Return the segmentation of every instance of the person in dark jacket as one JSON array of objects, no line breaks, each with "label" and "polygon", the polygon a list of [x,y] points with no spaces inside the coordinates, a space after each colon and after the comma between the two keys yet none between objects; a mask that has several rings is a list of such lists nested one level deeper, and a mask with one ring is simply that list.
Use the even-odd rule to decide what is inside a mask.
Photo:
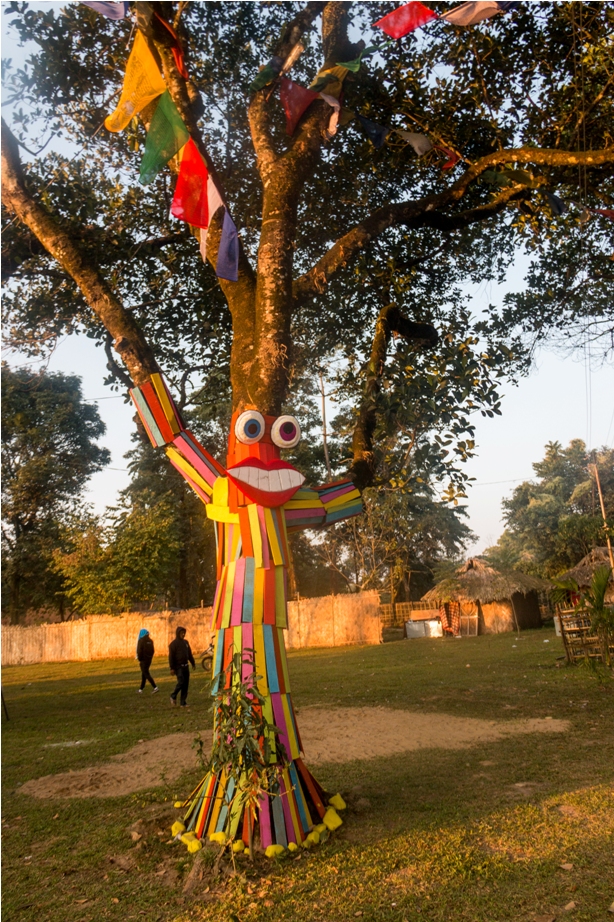
[{"label": "person in dark jacket", "polygon": [[171,674],[177,676],[177,684],[170,697],[171,705],[175,706],[177,697],[180,693],[180,703],[181,707],[186,707],[190,675],[189,662],[195,669],[195,663],[189,642],[185,639],[186,629],[182,627],[177,627],[175,640],[169,646],[169,663]]},{"label": "person in dark jacket", "polygon": [[141,629],[138,636],[136,653],[141,669],[141,684],[138,693],[142,693],[147,680],[153,687],[152,695],[156,693],[160,690],[150,673],[150,668],[154,653],[154,643],[147,629]]}]

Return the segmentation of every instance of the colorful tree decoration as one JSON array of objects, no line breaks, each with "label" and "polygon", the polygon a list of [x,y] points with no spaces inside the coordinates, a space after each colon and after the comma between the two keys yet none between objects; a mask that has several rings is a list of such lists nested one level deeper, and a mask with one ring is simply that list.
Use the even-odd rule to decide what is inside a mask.
[{"label": "colorful tree decoration", "polygon": [[393,39],[399,39],[437,17],[436,13],[417,0],[412,1],[396,9],[372,25],[381,29]]},{"label": "colorful tree decoration", "polygon": [[209,213],[207,192],[208,176],[207,166],[191,137],[181,152],[181,163],[171,208],[172,214],[177,218],[199,228],[207,228],[209,223]]},{"label": "colorful tree decoration", "polygon": [[476,24],[497,14],[511,10],[519,6],[519,2],[495,2],[495,0],[485,0],[485,2],[480,2],[480,0],[468,0],[468,1],[453,9],[441,15],[441,18],[456,25],[466,26]]},{"label": "colorful tree decoration", "polygon": [[151,121],[147,135],[144,155],[141,164],[139,179],[140,184],[149,184],[168,162],[190,139],[189,133],[169,93],[165,91],[161,96]]},{"label": "colorful tree decoration", "polygon": [[[313,489],[304,488],[304,475],[280,457],[281,450],[295,447],[301,439],[300,424],[291,416],[267,417],[254,408],[233,413],[225,469],[187,431],[160,374],[153,374],[148,382],[130,392],[144,426],[155,448],[164,446],[169,459],[206,505],[207,516],[215,526],[217,549],[217,582],[212,617],[214,640],[213,692],[218,694],[220,679],[230,688],[240,661],[247,670],[253,653],[263,713],[269,724],[278,728],[279,748],[271,738],[271,763],[276,767],[277,785],[261,795],[259,809],[249,822],[241,798],[236,797],[235,780],[223,772],[209,772],[185,802],[184,829],[200,839],[207,837],[221,842],[236,838],[248,843],[248,826],[258,829],[262,848],[316,843],[312,828],[333,829],[342,821],[302,759],[302,746],[292,700],[284,637],[287,626],[287,570],[289,562],[288,533],[329,524],[359,514],[363,509],[360,494],[348,480]],[[236,674],[239,683],[245,676]]]},{"label": "colorful tree decoration", "polygon": [[286,117],[286,131],[289,136],[292,136],[302,116],[311,104],[319,96],[318,92],[303,87],[289,79],[285,77],[281,79],[280,90],[280,98]]},{"label": "colorful tree decoration", "polygon": [[127,63],[123,87],[120,99],[115,111],[105,119],[105,127],[112,132],[118,132],[124,129],[133,117],[137,114],[147,105],[165,92],[166,87],[158,66],[152,54],[142,33],[137,31],[132,49]]},{"label": "colorful tree decoration", "polygon": [[97,0],[82,0],[82,4],[89,7],[104,16],[108,18],[116,20],[123,19],[127,15],[129,4],[128,2],[97,2]]}]

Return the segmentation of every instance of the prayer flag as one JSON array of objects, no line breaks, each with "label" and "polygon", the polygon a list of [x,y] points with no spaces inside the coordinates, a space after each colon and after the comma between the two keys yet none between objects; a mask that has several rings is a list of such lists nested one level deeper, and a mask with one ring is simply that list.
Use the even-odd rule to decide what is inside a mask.
[{"label": "prayer flag", "polygon": [[601,215],[611,220],[614,220],[614,209],[591,209],[592,213]]},{"label": "prayer flag", "polygon": [[382,148],[386,138],[390,131],[387,127],[382,126],[360,115],[356,115],[365,132],[373,144],[377,148]]},{"label": "prayer flag", "polygon": [[115,20],[123,19],[127,13],[129,4],[126,2],[89,2],[89,0],[82,0],[82,4],[87,6],[106,17]]},{"label": "prayer flag", "polygon": [[356,117],[355,111],[351,109],[343,107],[340,112],[339,117],[339,126],[343,127],[346,125]]},{"label": "prayer flag", "polygon": [[442,145],[435,145],[434,149],[442,152],[447,158],[447,159],[442,166],[443,171],[453,168],[458,163],[461,158],[456,152]]},{"label": "prayer flag", "polygon": [[564,201],[554,194],[546,191],[544,194],[548,203],[551,212],[553,216],[560,216],[567,212],[568,208]]},{"label": "prayer flag", "polygon": [[165,92],[166,86],[153,56],[140,29],[136,34],[132,49],[127,63],[122,92],[119,102],[115,110],[105,120],[105,127],[112,132],[118,132],[124,129],[131,119],[136,115],[148,104]]},{"label": "prayer flag", "polygon": [[433,147],[431,141],[423,134],[411,132],[399,129],[395,129],[397,134],[400,136],[410,144],[418,156],[422,156],[430,151]]},{"label": "prayer flag", "polygon": [[207,195],[208,169],[194,141],[190,138],[184,149],[172,204],[171,211],[175,217],[196,227],[203,228],[208,227],[209,217]]},{"label": "prayer flag", "polygon": [[239,245],[237,229],[227,209],[224,216],[222,235],[218,252],[216,267],[216,273],[217,277],[234,282],[238,282],[238,271]]},{"label": "prayer flag", "polygon": [[486,0],[486,2],[480,2],[480,0],[467,0],[469,1],[441,15],[441,18],[456,25],[466,26],[476,24],[495,15],[516,7],[520,4],[511,2],[494,2],[494,0]]},{"label": "prayer flag", "polygon": [[326,93],[320,93],[321,98],[333,108],[326,131],[326,136],[328,140],[335,136],[339,122],[339,117],[341,106],[339,100],[332,96]]},{"label": "prayer flag", "polygon": [[145,149],[140,171],[139,182],[144,185],[152,181],[168,162],[189,140],[189,133],[169,93],[165,91],[161,96],[151,121],[147,135]]},{"label": "prayer flag", "polygon": [[272,82],[278,76],[282,69],[284,62],[280,57],[274,56],[259,72],[250,85],[249,92],[253,93],[263,88]]},{"label": "prayer flag", "polygon": [[399,39],[417,28],[422,26],[432,19],[437,18],[437,14],[426,6],[416,0],[411,1],[388,14],[372,25],[380,28],[393,39]]},{"label": "prayer flag", "polygon": [[[209,222],[220,207],[225,207],[223,201],[215,183],[209,174],[207,184],[207,193],[208,215]],[[203,261],[206,261],[207,245],[207,228],[201,228],[200,239],[200,250]]]},{"label": "prayer flag", "polygon": [[342,84],[348,72],[347,68],[338,64],[337,66],[320,70],[316,77],[308,89],[318,92],[326,90],[327,94],[338,98],[341,94]]},{"label": "prayer flag", "polygon": [[188,79],[189,75],[185,65],[183,52],[179,38],[173,27],[154,10],[154,14],[159,21],[169,32],[173,39],[172,53],[178,70],[180,74],[184,79]]},{"label": "prayer flag", "polygon": [[312,90],[307,89],[292,81],[288,78],[281,78],[280,100],[284,109],[286,117],[286,131],[289,136],[292,136],[301,118],[304,113],[314,100],[318,98],[318,93]]}]

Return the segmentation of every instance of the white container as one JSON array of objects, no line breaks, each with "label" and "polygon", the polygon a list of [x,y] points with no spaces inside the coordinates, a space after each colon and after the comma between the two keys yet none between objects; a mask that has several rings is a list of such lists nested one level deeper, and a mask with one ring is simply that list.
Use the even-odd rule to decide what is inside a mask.
[{"label": "white container", "polygon": [[423,621],[410,621],[405,622],[405,634],[408,639],[420,638],[425,636],[425,625],[429,622]]},{"label": "white container", "polygon": [[443,637],[443,630],[441,622],[439,619],[434,619],[432,620],[428,620],[423,622],[424,626],[424,632],[425,636],[432,637]]}]

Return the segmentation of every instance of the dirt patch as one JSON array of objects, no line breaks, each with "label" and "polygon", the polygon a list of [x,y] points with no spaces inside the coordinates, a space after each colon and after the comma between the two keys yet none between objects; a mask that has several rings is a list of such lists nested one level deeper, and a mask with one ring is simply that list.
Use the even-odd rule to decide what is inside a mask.
[{"label": "dirt patch", "polygon": [[[425,714],[386,708],[348,708],[326,709],[313,707],[300,710],[299,725],[307,760],[312,765],[325,762],[344,762],[382,757],[420,749],[463,749],[479,743],[498,741],[513,735],[532,733],[559,733],[568,729],[568,721],[536,718],[507,721],[491,721],[440,714]],[[32,780],[19,787],[20,792],[39,798],[76,798],[121,796],[175,781],[183,772],[197,767],[196,756],[192,747],[193,733],[178,733],[139,743],[125,753],[114,756],[108,763]]]}]

